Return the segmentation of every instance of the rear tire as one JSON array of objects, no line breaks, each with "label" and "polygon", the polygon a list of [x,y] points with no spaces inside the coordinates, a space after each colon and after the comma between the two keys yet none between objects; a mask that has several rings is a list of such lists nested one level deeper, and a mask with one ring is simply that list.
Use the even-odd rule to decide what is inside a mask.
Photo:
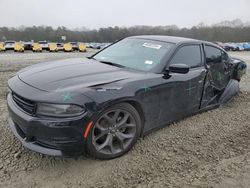
[{"label": "rear tire", "polygon": [[131,105],[127,103],[120,103],[106,109],[97,116],[97,120],[95,121],[91,130],[87,138],[87,152],[92,156],[99,159],[111,159],[119,157],[123,155],[129,151],[135,144],[140,135],[142,126],[141,119],[139,114],[135,108]]}]

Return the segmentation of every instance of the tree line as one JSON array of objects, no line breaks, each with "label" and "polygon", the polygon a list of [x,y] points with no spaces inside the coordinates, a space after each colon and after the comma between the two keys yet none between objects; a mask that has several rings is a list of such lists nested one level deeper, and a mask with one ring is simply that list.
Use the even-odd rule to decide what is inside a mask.
[{"label": "tree line", "polygon": [[235,42],[250,42],[250,26],[244,27],[231,27],[219,26],[201,27],[197,26],[190,28],[179,28],[175,26],[160,26],[156,27],[148,26],[136,26],[125,28],[127,27],[113,27],[101,28],[97,30],[86,30],[82,31],[72,30],[65,27],[59,27],[55,29],[49,26],[32,26],[34,27],[12,28],[4,27],[0,27],[0,41],[10,40],[21,41],[29,41],[33,40],[36,41],[45,40],[49,41],[62,42],[62,36],[66,36],[66,41],[93,42],[113,42],[119,39],[130,36],[139,35],[161,35],[178,36],[210,41]]}]

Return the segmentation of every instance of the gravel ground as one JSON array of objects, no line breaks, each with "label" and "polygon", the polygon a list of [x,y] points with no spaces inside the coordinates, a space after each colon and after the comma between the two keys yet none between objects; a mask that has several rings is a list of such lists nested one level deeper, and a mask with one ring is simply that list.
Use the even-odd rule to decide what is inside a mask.
[{"label": "gravel ground", "polygon": [[[49,53],[35,54],[31,53],[19,54],[0,54],[0,172],[0,187],[106,187],[226,187],[249,187],[250,183],[250,79],[250,69],[242,80],[240,94],[234,98],[231,102],[226,105],[215,110],[193,116],[152,133],[139,140],[133,149],[126,155],[117,159],[106,161],[101,161],[88,158],[83,156],[77,159],[66,159],[50,157],[38,154],[24,149],[14,137],[10,131],[7,124],[7,111],[5,101],[6,82],[15,72],[28,65],[44,61],[67,58],[87,56],[94,52],[88,53]],[[247,61],[250,67],[250,52],[244,52],[231,54]]]}]

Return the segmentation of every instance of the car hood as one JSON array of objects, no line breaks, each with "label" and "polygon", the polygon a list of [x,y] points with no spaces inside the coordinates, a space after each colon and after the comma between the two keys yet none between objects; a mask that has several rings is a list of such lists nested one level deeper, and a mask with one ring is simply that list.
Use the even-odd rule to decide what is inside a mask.
[{"label": "car hood", "polygon": [[55,91],[81,89],[89,87],[102,85],[120,81],[138,76],[138,72],[120,68],[114,66],[108,65],[98,62],[94,60],[84,59],[69,59],[65,60],[38,64],[27,68],[17,73],[20,80],[31,86],[41,90],[50,92]]}]

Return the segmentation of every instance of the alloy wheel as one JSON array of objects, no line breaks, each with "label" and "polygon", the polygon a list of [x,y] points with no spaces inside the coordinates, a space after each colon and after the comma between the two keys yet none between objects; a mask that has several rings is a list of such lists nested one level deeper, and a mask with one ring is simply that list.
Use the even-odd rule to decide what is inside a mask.
[{"label": "alloy wheel", "polygon": [[130,112],[126,111],[127,110],[115,109],[117,110],[112,110],[105,113],[99,118],[95,124],[95,125],[92,132],[92,142],[96,150],[101,153],[106,154],[117,154],[127,149],[133,140],[136,134],[136,123],[135,119]]}]

